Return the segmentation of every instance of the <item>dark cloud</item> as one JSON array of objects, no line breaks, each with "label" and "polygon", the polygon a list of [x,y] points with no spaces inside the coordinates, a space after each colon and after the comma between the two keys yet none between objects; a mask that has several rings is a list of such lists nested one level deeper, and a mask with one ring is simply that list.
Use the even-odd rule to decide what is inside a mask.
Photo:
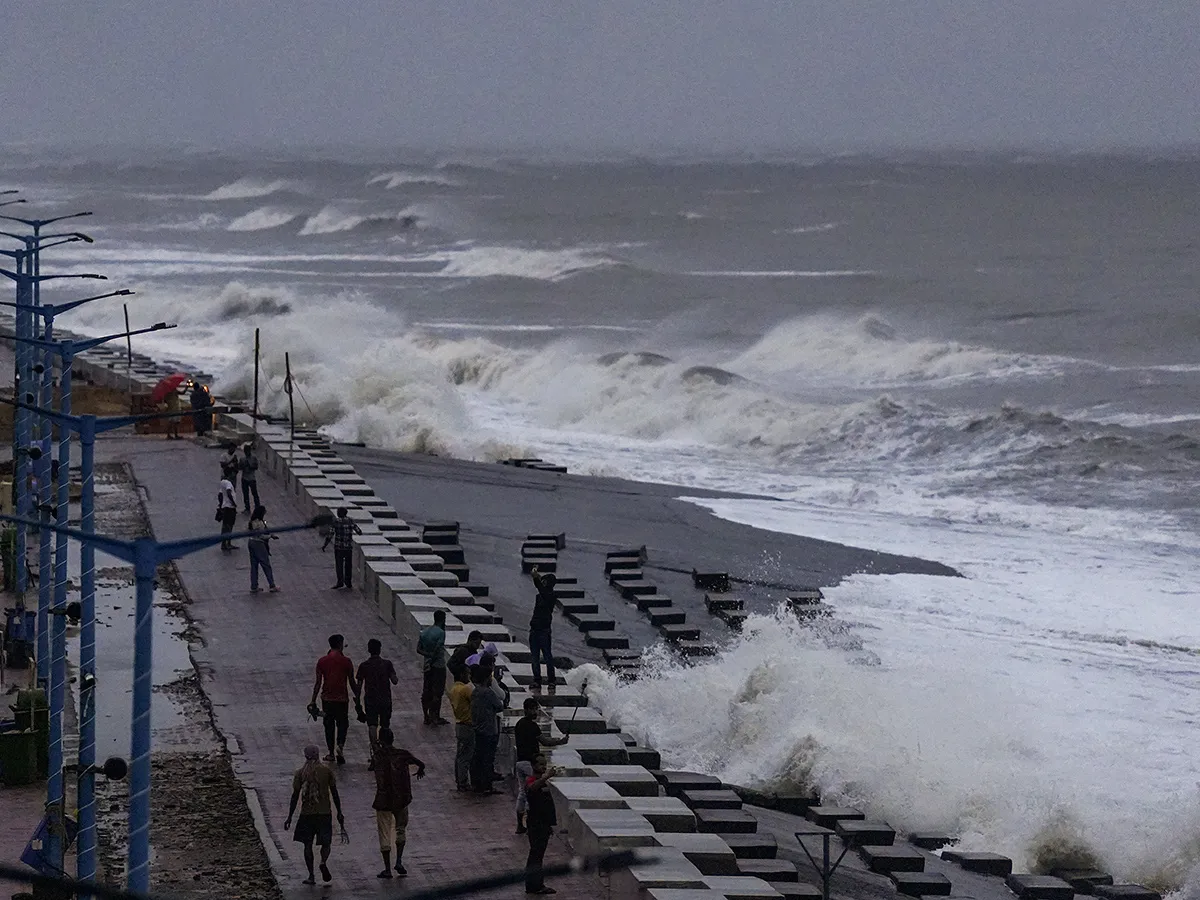
[{"label": "dark cloud", "polygon": [[0,139],[168,144],[182,141],[213,145],[330,143],[639,149],[667,147],[701,150],[919,145],[1046,145],[1101,146],[1200,142],[1199,64],[1200,5],[1193,0],[1118,3],[1107,0],[907,0],[903,2],[571,0],[459,0],[121,0],[92,4],[45,1],[8,10],[0,59],[0,95],[6,115]]}]

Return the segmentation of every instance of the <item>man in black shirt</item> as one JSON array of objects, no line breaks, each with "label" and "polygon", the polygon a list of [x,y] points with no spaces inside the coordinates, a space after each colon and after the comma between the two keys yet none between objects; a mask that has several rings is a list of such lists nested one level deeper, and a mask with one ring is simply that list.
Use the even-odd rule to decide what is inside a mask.
[{"label": "man in black shirt", "polygon": [[535,697],[525,699],[523,706],[523,716],[514,727],[514,739],[516,760],[515,769],[518,786],[518,793],[516,806],[517,834],[522,834],[526,832],[525,818],[528,800],[525,787],[528,779],[533,773],[533,763],[541,753],[541,748],[563,745],[567,742],[568,736],[557,739],[545,736],[542,732],[538,720],[539,703]]},{"label": "man in black shirt", "polygon": [[529,626],[529,643],[533,676],[531,687],[536,690],[541,688],[541,662],[544,658],[547,670],[547,681],[552,691],[555,687],[556,675],[551,646],[551,637],[552,615],[555,604],[554,588],[556,583],[556,576],[552,573],[541,574],[535,566],[532,570],[532,576],[537,592],[534,603],[534,607]]},{"label": "man in black shirt", "polygon": [[555,807],[548,784],[555,772],[548,767],[546,758],[538,754],[533,763],[532,774],[526,779],[524,790],[528,797],[529,811],[528,837],[530,848],[526,866],[526,894],[556,894],[554,889],[546,886],[541,871],[550,837],[557,822]]},{"label": "man in black shirt", "polygon": [[465,675],[469,675],[468,666],[466,660],[478,652],[483,643],[483,637],[481,631],[473,630],[468,635],[465,643],[456,648],[447,662],[447,669],[452,677],[457,681],[461,672]]},{"label": "man in black shirt", "polygon": [[390,686],[398,683],[398,676],[391,661],[381,657],[381,642],[376,639],[370,639],[367,646],[369,658],[360,664],[357,673],[357,679],[363,690],[364,712],[369,735],[371,754],[368,770],[373,772],[378,744],[378,729],[390,728],[391,704]]}]

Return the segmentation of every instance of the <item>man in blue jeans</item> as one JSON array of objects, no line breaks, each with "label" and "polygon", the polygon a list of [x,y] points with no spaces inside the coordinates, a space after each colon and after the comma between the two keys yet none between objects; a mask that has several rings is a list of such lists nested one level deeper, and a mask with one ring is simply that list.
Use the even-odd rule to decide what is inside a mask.
[{"label": "man in blue jeans", "polygon": [[534,603],[534,607],[529,626],[529,642],[533,680],[530,686],[534,689],[541,689],[541,662],[545,661],[549,690],[554,691],[556,683],[556,675],[551,646],[552,615],[555,603],[554,589],[557,577],[552,573],[541,574],[535,566],[532,570],[532,576],[537,592]]}]

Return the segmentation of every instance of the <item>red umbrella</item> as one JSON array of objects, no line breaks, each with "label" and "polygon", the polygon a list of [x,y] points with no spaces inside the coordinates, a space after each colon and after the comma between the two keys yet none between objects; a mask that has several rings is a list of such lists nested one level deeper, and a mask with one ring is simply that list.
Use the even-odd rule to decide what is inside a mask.
[{"label": "red umbrella", "polygon": [[155,387],[150,396],[150,403],[155,404],[162,402],[168,394],[176,391],[182,383],[186,381],[189,377],[186,373],[177,372],[162,379]]}]

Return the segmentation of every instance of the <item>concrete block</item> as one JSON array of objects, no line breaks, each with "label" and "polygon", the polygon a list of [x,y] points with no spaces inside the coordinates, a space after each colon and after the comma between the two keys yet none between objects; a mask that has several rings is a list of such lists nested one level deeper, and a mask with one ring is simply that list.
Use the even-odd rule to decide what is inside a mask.
[{"label": "concrete block", "polygon": [[431,545],[434,554],[440,557],[444,564],[465,564],[465,554],[463,548],[456,544],[437,544]]},{"label": "concrete block", "polygon": [[[564,734],[597,734],[606,733],[607,729],[606,720],[600,712],[590,707],[554,707],[550,710],[555,726]],[[527,666],[531,673],[532,666]]]},{"label": "concrete block", "polygon": [[[659,784],[652,774],[639,766],[627,764],[596,764],[589,767],[594,774],[609,784],[621,795],[627,797],[659,797]],[[576,739],[572,738],[567,746],[573,745]]]},{"label": "concrete block", "polygon": [[724,787],[718,778],[704,774],[679,770],[657,770],[652,772],[657,781],[662,785],[668,796],[682,797],[682,791],[689,790],[718,790]]},{"label": "concrete block", "polygon": [[460,583],[469,581],[471,572],[469,566],[464,563],[460,564],[450,563],[445,563],[443,567],[444,571],[454,574],[458,579]]},{"label": "concrete block", "polygon": [[639,596],[657,593],[657,584],[641,579],[618,582],[618,589],[622,597],[627,600],[633,600]]},{"label": "concrete block", "polygon": [[739,875],[738,862],[731,849],[720,836],[693,832],[658,832],[655,838],[658,845],[680,851],[703,875]]},{"label": "concrete block", "polygon": [[697,830],[706,833],[729,834],[735,833],[752,834],[757,832],[757,821],[753,815],[743,810],[724,810],[700,809],[694,811],[697,819]]},{"label": "concrete block", "polygon": [[942,832],[914,832],[907,835],[908,842],[915,846],[926,850],[935,851],[954,843],[956,839]]},{"label": "concrete block", "polygon": [[815,806],[809,808],[804,815],[807,820],[821,827],[834,829],[839,821],[860,821],[865,820],[865,815],[859,810],[852,808],[825,806]]},{"label": "concrete block", "polygon": [[[587,707],[587,698],[577,690],[569,687],[562,687],[553,692],[545,691],[537,697],[542,708],[575,707]],[[593,760],[597,762],[606,763],[610,762],[625,763],[625,759],[619,760]],[[531,661],[531,656],[526,652],[526,662]],[[504,642],[496,641],[499,648]],[[486,629],[479,629],[484,632],[486,641]],[[595,736],[580,736],[590,738]],[[575,738],[571,743],[575,745]],[[507,640],[511,641],[511,637]]]},{"label": "concrete block", "polygon": [[460,580],[460,586],[467,590],[476,598],[487,598],[490,594],[490,590],[489,585]]},{"label": "concrete block", "polygon": [[593,615],[597,614],[599,610],[596,602],[583,599],[558,599],[557,604],[562,613],[569,619],[574,615]]},{"label": "concrete block", "polygon": [[[606,765],[626,765],[628,760],[627,752],[624,744],[617,735],[603,734],[581,734],[572,736],[569,742],[570,748],[577,753],[585,764],[590,766],[594,764]],[[564,695],[557,692],[553,695],[543,695],[543,701],[551,696],[557,699]]]},{"label": "concrete block", "polygon": [[706,883],[713,890],[724,896],[729,900],[782,900],[782,895],[763,878],[754,876],[741,875],[739,876],[713,876],[705,878]]},{"label": "concrete block", "polygon": [[777,842],[775,836],[769,833],[721,833],[721,837],[738,859],[772,859],[777,857]]},{"label": "concrete block", "polygon": [[678,609],[671,607],[649,608],[646,613],[651,625],[655,627],[661,627],[667,625],[683,625],[686,621],[686,614],[682,609]]},{"label": "concrete block", "polygon": [[465,625],[476,626],[499,624],[502,620],[490,611],[478,606],[471,605],[454,607],[455,614]]},{"label": "concrete block", "polygon": [[575,584],[563,585],[556,584],[553,592],[555,596],[556,600],[577,600],[582,599],[587,595],[584,589]]},{"label": "concrete block", "polygon": [[431,545],[451,547],[459,544],[459,533],[458,529],[433,529],[427,526],[421,532],[423,541]]},{"label": "concrete block", "polygon": [[679,800],[667,797],[639,797],[624,797],[627,808],[645,816],[658,833],[696,833],[696,821],[694,813]]},{"label": "concrete block", "polygon": [[742,611],[746,608],[744,599],[738,597],[720,596],[713,596],[706,594],[704,600],[705,607],[710,613],[714,614],[719,611]]},{"label": "concrete block", "polygon": [[443,559],[433,553],[427,554],[402,551],[402,556],[413,568],[416,572],[441,572],[444,567]]},{"label": "concrete block", "polygon": [[[433,616],[434,614],[432,610],[412,610],[410,614],[421,630],[434,624]],[[464,625],[453,615],[447,615],[444,628],[448,634],[451,631],[464,631]]]},{"label": "concrete block", "polygon": [[555,533],[556,534],[544,533],[537,533],[529,534],[526,539],[528,541],[543,542],[552,541],[558,550],[563,550],[566,546],[566,537],[565,532]]},{"label": "concrete block", "polygon": [[1136,884],[1116,884],[1112,885],[1097,885],[1095,895],[1102,900],[1161,900],[1161,895],[1149,888]]},{"label": "concrete block", "polygon": [[568,838],[575,852],[581,855],[593,855],[614,850],[655,846],[653,826],[641,816],[627,810],[576,809],[567,821]]},{"label": "concrete block", "polygon": [[451,573],[442,571],[433,571],[417,570],[417,575],[416,577],[432,589],[448,587],[458,587],[458,578]]},{"label": "concrete block", "polygon": [[863,846],[858,848],[864,862],[871,872],[887,875],[893,872],[923,872],[925,865],[925,857],[921,852],[913,848],[901,845],[902,846]]},{"label": "concrete block", "polygon": [[561,747],[547,748],[543,751],[549,764],[562,769],[565,776],[580,778],[589,778],[594,777],[580,759],[576,752]]},{"label": "concrete block", "polygon": [[1012,860],[999,854],[987,852],[977,852],[953,850],[943,850],[941,859],[956,863],[966,870],[980,874],[1006,877],[1012,873]]},{"label": "concrete block", "polygon": [[885,822],[872,822],[861,820],[843,820],[838,821],[834,830],[843,841],[854,846],[868,845],[875,846],[893,846],[895,841],[895,831]]},{"label": "concrete block", "polygon": [[1016,874],[1008,876],[1005,881],[1006,886],[1021,900],[1071,900],[1074,896],[1074,891],[1070,884],[1063,880],[1049,875]]},{"label": "concrete block", "polygon": [[769,882],[797,882],[799,878],[796,866],[793,862],[783,859],[749,859],[738,861],[738,868],[742,874],[757,877]]},{"label": "concrete block", "polygon": [[627,564],[622,564],[614,566],[606,566],[606,574],[610,584],[616,587],[621,583],[627,581],[635,581],[643,579],[643,571],[640,564],[633,563]]},{"label": "concrete block", "polygon": [[661,593],[639,595],[634,602],[638,609],[644,613],[657,609],[664,609],[672,607],[673,603],[669,596]]},{"label": "concrete block", "polygon": [[598,649],[623,649],[629,647],[629,638],[614,631],[591,631],[586,634],[585,642],[588,646]]},{"label": "concrete block", "polygon": [[701,873],[682,853],[666,848],[659,848],[654,852],[658,858],[655,862],[615,870],[609,877],[611,900],[648,900],[648,891],[655,889],[707,889]]},{"label": "concrete block", "polygon": [[680,794],[681,799],[690,809],[742,809],[742,800],[734,791],[726,789],[701,789],[699,790],[683,790]]},{"label": "concrete block", "polygon": [[648,770],[653,769],[658,769],[661,765],[661,757],[659,752],[648,748],[636,747],[629,747],[627,753],[629,758],[630,764],[640,766]]},{"label": "concrete block", "polygon": [[953,889],[950,881],[944,874],[933,872],[891,872],[890,877],[898,893],[908,896],[920,897],[929,896],[949,896]]},{"label": "concrete block", "polygon": [[691,625],[686,624],[664,625],[658,629],[663,638],[672,643],[679,643],[685,641],[698,641],[700,636],[700,630],[698,626]]},{"label": "concrete block", "polygon": [[1060,869],[1052,869],[1050,874],[1071,884],[1076,893],[1092,895],[1097,887],[1103,885],[1107,886],[1115,883],[1111,874],[1099,870],[1089,869]]},{"label": "concrete block", "polygon": [[441,610],[451,614],[450,606],[432,594],[412,594],[393,592],[393,599],[398,612],[401,608],[408,611],[425,610],[431,612]]},{"label": "concrete block", "polygon": [[511,642],[512,638],[512,634],[508,629],[501,625],[495,624],[484,624],[480,623],[473,626],[471,630],[478,630],[482,635],[485,643],[491,642],[495,643],[506,642]]},{"label": "concrete block", "polygon": [[550,788],[559,821],[565,822],[569,820],[570,814],[577,809],[600,809],[621,810],[626,808],[623,799],[611,787],[598,779],[563,777],[556,777],[550,781]]},{"label": "concrete block", "polygon": [[434,592],[437,596],[445,601],[452,606],[468,606],[473,604],[475,599],[473,594],[468,590],[462,586],[461,583],[457,586],[439,586],[434,588]]},{"label": "concrete block", "polygon": [[567,617],[580,631],[587,633],[595,631],[613,631],[615,627],[615,621],[612,617],[599,614],[581,613]]},{"label": "concrete block", "polygon": [[407,593],[424,593],[433,594],[435,589],[414,575],[380,575],[379,577],[379,583],[394,593],[402,592]]},{"label": "concrete block", "polygon": [[707,888],[703,889],[689,888],[651,888],[644,891],[642,900],[725,900],[725,895],[715,890]]},{"label": "concrete block", "polygon": [[821,889],[817,886],[803,882],[768,882],[782,896],[783,900],[822,900],[823,896]]}]

